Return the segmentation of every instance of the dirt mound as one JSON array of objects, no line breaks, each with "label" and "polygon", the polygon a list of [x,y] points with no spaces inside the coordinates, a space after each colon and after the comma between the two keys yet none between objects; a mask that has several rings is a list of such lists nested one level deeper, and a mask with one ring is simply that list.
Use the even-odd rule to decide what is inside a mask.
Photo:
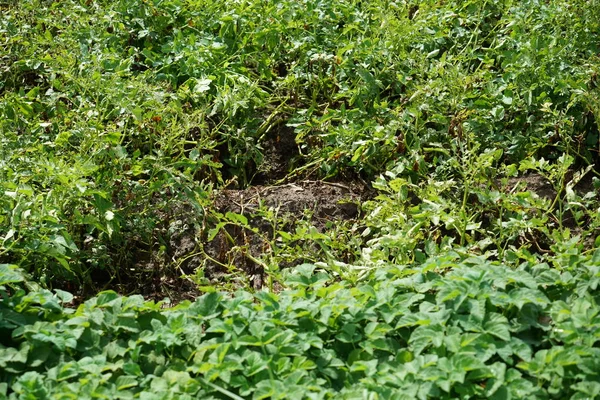
[{"label": "dirt mound", "polygon": [[[277,234],[273,226],[273,215],[267,218],[266,213],[275,213],[281,224],[277,229],[289,232],[294,232],[297,220],[307,221],[322,232],[328,222],[338,222],[352,220],[359,217],[361,204],[369,195],[368,189],[358,184],[346,184],[316,181],[304,181],[277,186],[255,186],[242,190],[223,190],[217,196],[214,202],[217,212],[223,215],[226,221],[234,216],[242,216],[237,223],[229,223],[219,226],[219,221],[213,221],[211,228],[200,232],[191,228],[171,237],[170,246],[173,260],[186,260],[179,265],[188,274],[197,274],[198,270],[208,282],[217,279],[223,279],[234,268],[243,272],[255,288],[262,287],[264,268],[257,259],[270,249],[270,243]],[[210,231],[216,227],[220,229],[217,233]]]},{"label": "dirt mound", "polygon": [[261,206],[275,208],[281,212],[290,214],[294,216],[302,216],[305,210],[313,211],[317,223],[319,219],[345,219],[357,217],[359,210],[359,205],[365,193],[366,189],[358,184],[346,184],[316,181],[303,181],[277,186],[254,186],[244,190],[226,190],[222,191],[216,201],[217,208],[222,212],[249,213],[256,212]]}]

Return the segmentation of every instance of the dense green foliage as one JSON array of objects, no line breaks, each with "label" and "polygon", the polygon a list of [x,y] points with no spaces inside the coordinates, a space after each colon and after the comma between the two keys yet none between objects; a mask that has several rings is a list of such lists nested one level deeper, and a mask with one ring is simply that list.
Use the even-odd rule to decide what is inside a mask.
[{"label": "dense green foliage", "polygon": [[[600,116],[600,4],[595,0],[512,1],[202,0],[0,0],[0,395],[16,399],[69,398],[479,398],[593,398],[600,395],[598,282],[600,278],[599,124]],[[222,190],[305,180],[335,180],[339,184],[365,182],[373,189],[358,218],[315,222],[308,209],[302,217],[280,214],[276,207],[224,212],[217,203]],[[183,276],[207,295],[169,308],[136,295],[123,298],[105,287],[133,292],[151,282],[156,288]],[[272,175],[271,155],[286,131],[294,135],[285,170]],[[261,291],[251,284],[240,260],[267,277]],[[221,260],[207,248],[222,237],[231,240]],[[192,248],[183,253],[178,237],[191,234]],[[221,279],[207,279],[210,264],[220,266]],[[201,264],[192,271],[183,268],[192,257]],[[260,241],[260,255],[251,245]]]},{"label": "dense green foliage", "polygon": [[14,399],[73,398],[139,398],[143,399],[242,398],[262,399],[345,398],[361,399],[380,398],[490,398],[494,399],[553,398],[589,399],[600,395],[600,315],[599,310],[600,250],[591,257],[572,256],[570,264],[559,270],[546,264],[524,264],[515,269],[477,257],[458,262],[457,253],[436,258],[415,269],[381,268],[369,282],[356,285],[336,281],[307,264],[299,267],[286,278],[289,289],[280,294],[240,292],[231,297],[211,292],[195,301],[162,311],[160,304],[145,302],[141,296],[120,297],[113,292],[104,292],[73,310],[60,305],[71,300],[65,292],[21,291],[23,278],[19,271],[3,265],[1,284],[8,284],[13,296],[1,302],[1,331],[12,330],[12,337],[3,335],[0,352],[1,380],[12,386]]},{"label": "dense green foliage", "polygon": [[[566,169],[595,162],[598,154],[598,37],[600,14],[596,2],[578,1],[423,2],[271,1],[133,1],[47,2],[39,0],[5,3],[0,21],[0,155],[2,252],[5,262],[17,263],[47,284],[66,279],[93,287],[94,272],[105,271],[104,276],[121,276],[137,250],[149,252],[165,252],[161,210],[191,206],[200,231],[215,223],[210,200],[212,189],[233,177],[242,188],[261,172],[266,135],[283,123],[295,128],[300,154],[296,159],[296,176],[349,177],[357,174],[369,181],[383,174],[402,203],[383,201],[383,207],[393,214],[405,214],[406,198],[424,198],[436,204],[422,203],[413,214],[392,223],[379,213],[370,222],[382,231],[424,231],[434,218],[451,232],[433,234],[466,244],[486,217],[493,225],[479,232],[502,251],[526,230],[546,230],[548,216],[523,222],[522,208],[544,208],[531,199],[515,198],[498,189],[498,181],[522,171],[541,170],[556,187],[560,201],[567,193]],[[598,226],[597,217],[581,215],[596,207],[589,199],[571,198],[553,203],[552,212],[574,211],[576,225]],[[402,259],[433,237],[407,237]],[[478,196],[482,206],[468,211],[466,199]],[[415,215],[427,215],[426,221],[412,220]]]}]

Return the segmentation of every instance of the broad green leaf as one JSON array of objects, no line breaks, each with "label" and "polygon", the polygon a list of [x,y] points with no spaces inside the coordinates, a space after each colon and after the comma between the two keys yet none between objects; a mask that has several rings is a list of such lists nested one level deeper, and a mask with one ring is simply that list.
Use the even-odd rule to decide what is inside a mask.
[{"label": "broad green leaf", "polygon": [[244,215],[231,212],[227,212],[225,216],[228,219],[233,222],[235,222],[239,223],[244,226],[248,225],[248,219]]},{"label": "broad green leaf", "polygon": [[486,320],[483,326],[486,332],[496,337],[505,341],[509,341],[511,337],[509,327],[509,322],[505,317],[500,314],[494,313],[488,313]]},{"label": "broad green leaf", "polygon": [[9,283],[16,283],[23,282],[25,279],[20,269],[16,265],[4,264],[0,264],[0,287]]},{"label": "broad green leaf", "polygon": [[129,376],[126,375],[118,377],[115,383],[117,387],[117,390],[121,391],[127,389],[137,386],[138,386],[137,378],[134,376]]}]

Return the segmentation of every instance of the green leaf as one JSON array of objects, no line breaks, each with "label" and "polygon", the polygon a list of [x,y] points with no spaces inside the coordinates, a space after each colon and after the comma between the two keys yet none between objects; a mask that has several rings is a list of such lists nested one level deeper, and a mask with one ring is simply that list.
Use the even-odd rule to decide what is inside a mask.
[{"label": "green leaf", "polygon": [[61,303],[69,303],[73,301],[74,297],[71,293],[58,289],[54,289],[54,291],[59,299]]},{"label": "green leaf", "polygon": [[114,301],[118,299],[119,299],[119,295],[115,292],[111,290],[107,290],[109,291],[104,291],[99,293],[96,299],[96,305],[99,306],[107,306]]},{"label": "green leaf", "polygon": [[29,346],[24,346],[20,349],[10,348],[0,348],[0,365],[4,367],[9,363],[19,363],[24,364],[27,362],[28,356]]},{"label": "green leaf", "polygon": [[240,224],[244,226],[248,226],[248,220],[244,215],[231,212],[227,212],[225,215],[226,218],[233,222],[235,222]]},{"label": "green leaf", "polygon": [[43,375],[33,371],[26,372],[17,379],[12,388],[14,392],[21,393],[21,398],[28,399],[44,399],[48,398],[48,389],[45,387],[44,382]]},{"label": "green leaf", "polygon": [[429,346],[438,347],[442,345],[444,336],[444,328],[440,325],[432,325],[430,326],[420,326],[416,328],[410,337],[409,342],[415,355],[419,355]]},{"label": "green leaf", "polygon": [[222,222],[218,224],[213,228],[212,228],[208,231],[207,240],[209,242],[210,242],[218,235],[221,230],[226,224]]},{"label": "green leaf", "polygon": [[505,341],[510,341],[511,337],[509,327],[509,323],[506,317],[500,314],[494,313],[488,313],[486,320],[484,323],[483,327],[486,332],[496,337]]},{"label": "green leaf", "polygon": [[117,317],[116,326],[117,330],[132,332],[136,333],[140,331],[139,323],[138,325],[135,315],[127,316],[121,315]]},{"label": "green leaf", "polygon": [[439,53],[440,51],[439,49],[435,49],[427,54],[426,58],[428,59],[436,57]]},{"label": "green leaf", "polygon": [[24,282],[25,279],[21,271],[18,266],[9,264],[0,264],[0,287],[9,283],[15,283]]},{"label": "green leaf", "polygon": [[134,376],[130,376],[124,375],[126,376],[122,376],[118,377],[115,383],[117,387],[117,390],[121,391],[127,389],[138,386],[137,378]]},{"label": "green leaf", "polygon": [[197,79],[194,87],[194,91],[200,93],[206,92],[206,91],[210,90],[210,84],[212,83],[212,79]]},{"label": "green leaf", "polygon": [[203,317],[209,317],[214,315],[217,311],[218,306],[222,300],[222,295],[216,292],[212,292],[202,296],[194,303],[193,308],[194,312]]}]

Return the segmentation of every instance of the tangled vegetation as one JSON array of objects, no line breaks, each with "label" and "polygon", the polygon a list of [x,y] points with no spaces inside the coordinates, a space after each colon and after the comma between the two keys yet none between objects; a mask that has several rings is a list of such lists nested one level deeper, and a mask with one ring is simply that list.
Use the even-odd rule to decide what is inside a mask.
[{"label": "tangled vegetation", "polygon": [[494,398],[594,398],[600,395],[600,315],[598,284],[600,280],[600,159],[600,4],[594,0],[456,1],[258,0],[0,0],[0,396],[12,399],[77,398],[256,398]]}]

